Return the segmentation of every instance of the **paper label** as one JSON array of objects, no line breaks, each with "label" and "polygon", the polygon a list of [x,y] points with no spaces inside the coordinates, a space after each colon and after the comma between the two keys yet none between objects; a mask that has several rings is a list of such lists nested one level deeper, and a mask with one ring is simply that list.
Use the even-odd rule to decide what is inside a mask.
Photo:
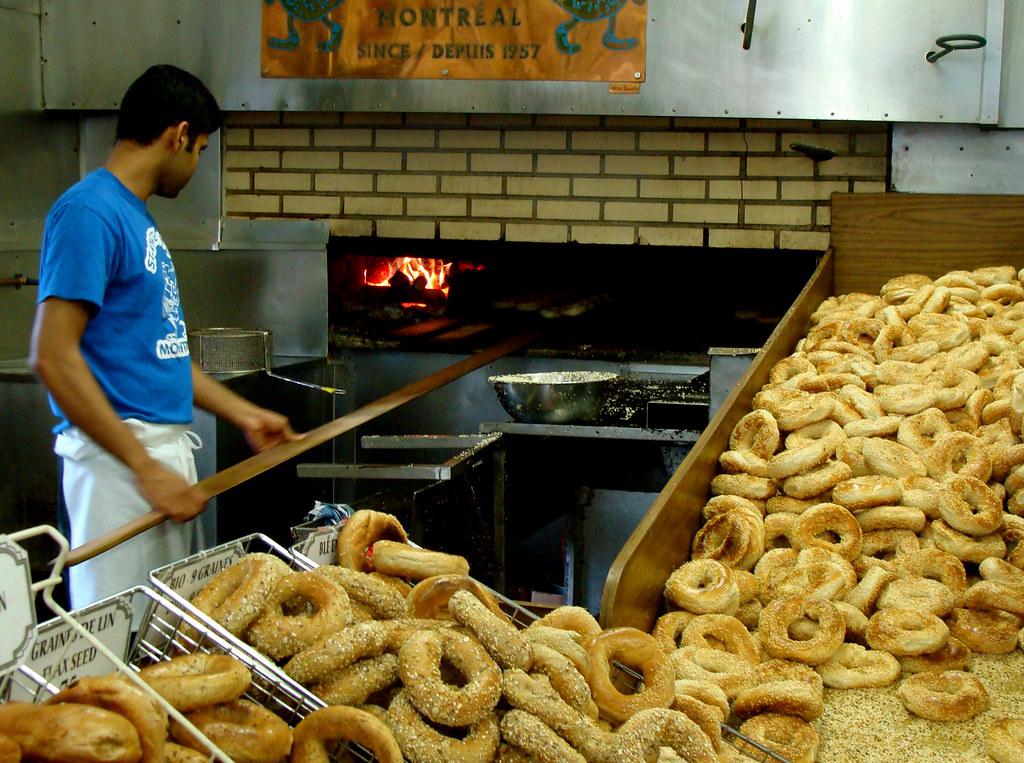
[{"label": "paper label", "polygon": [[35,639],[36,620],[29,558],[23,549],[6,536],[0,536],[0,675],[15,668],[30,650]]},{"label": "paper label", "polygon": [[188,600],[209,583],[216,574],[229,567],[247,554],[241,543],[231,542],[208,550],[163,568],[154,571],[151,576],[155,580],[184,599]]},{"label": "paper label", "polygon": [[320,566],[335,564],[337,560],[336,549],[337,545],[338,527],[325,527],[312,532],[305,540],[293,547],[296,551]]},{"label": "paper label", "polygon": [[[54,619],[37,627],[35,642],[23,663],[58,688],[63,688],[82,677],[106,675],[118,669],[116,665],[98,650],[96,646],[85,639],[64,620]],[[130,599],[116,598],[70,613],[93,636],[116,655],[126,656],[131,635],[132,609]],[[34,696],[19,685],[13,682],[9,700],[32,701]]]}]

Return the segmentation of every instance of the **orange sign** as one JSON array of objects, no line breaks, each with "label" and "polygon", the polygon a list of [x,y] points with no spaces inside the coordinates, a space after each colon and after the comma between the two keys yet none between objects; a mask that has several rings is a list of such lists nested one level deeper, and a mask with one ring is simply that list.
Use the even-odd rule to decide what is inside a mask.
[{"label": "orange sign", "polygon": [[597,81],[639,83],[646,79],[646,35],[647,17],[645,0],[265,0],[263,8],[262,74],[266,77],[318,78],[392,78]]}]

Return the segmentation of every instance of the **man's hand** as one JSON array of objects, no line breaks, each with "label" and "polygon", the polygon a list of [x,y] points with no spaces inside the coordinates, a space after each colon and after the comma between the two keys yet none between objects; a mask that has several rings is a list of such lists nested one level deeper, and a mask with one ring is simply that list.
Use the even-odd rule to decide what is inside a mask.
[{"label": "man's hand", "polygon": [[285,442],[291,442],[301,439],[302,435],[293,431],[287,417],[267,409],[254,406],[239,420],[238,425],[253,451],[262,452]]},{"label": "man's hand", "polygon": [[188,483],[182,476],[154,461],[136,473],[139,490],[154,509],[162,513],[175,522],[186,522],[201,513],[208,498],[201,489]]}]

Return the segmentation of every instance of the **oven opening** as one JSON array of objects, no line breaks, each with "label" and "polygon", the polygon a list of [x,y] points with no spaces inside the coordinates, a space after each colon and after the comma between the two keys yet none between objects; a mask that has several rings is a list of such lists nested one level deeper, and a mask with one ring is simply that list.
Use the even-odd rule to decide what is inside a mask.
[{"label": "oven opening", "polygon": [[819,251],[710,250],[705,248],[333,238],[328,247],[330,344],[332,349],[395,349],[471,352],[527,329],[540,328],[545,336],[533,350],[572,357],[632,361],[661,361],[705,357],[708,347],[754,347],[762,345],[813,272]]}]

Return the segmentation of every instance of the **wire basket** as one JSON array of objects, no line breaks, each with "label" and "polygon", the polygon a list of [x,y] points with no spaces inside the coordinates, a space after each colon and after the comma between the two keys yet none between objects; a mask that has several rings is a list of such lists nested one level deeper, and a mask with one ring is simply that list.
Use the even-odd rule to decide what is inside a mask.
[{"label": "wire basket", "polygon": [[[289,551],[264,534],[254,533],[232,541],[221,544],[151,571],[149,577],[153,586],[204,625],[268,668],[285,675],[272,659],[228,632],[207,614],[198,609],[190,601],[215,575],[251,553],[263,553],[275,556],[297,571],[306,570]],[[316,698],[311,693],[306,692],[309,697]]]},{"label": "wire basket", "polygon": [[[183,726],[201,747],[208,760],[231,763],[231,759],[202,733],[185,717],[143,681],[125,661],[123,649],[128,639],[122,639],[120,654],[98,638],[79,621],[105,606],[106,600],[74,612],[65,611],[53,598],[53,588],[62,581],[61,575],[69,547],[66,539],[50,526],[38,526],[6,536],[13,542],[42,535],[49,535],[59,548],[49,577],[30,586],[32,592],[41,592],[45,603],[58,617],[35,627],[35,636],[47,635],[62,627],[61,633],[54,633],[64,653],[86,645],[86,653],[90,650],[104,659],[84,660],[81,676],[76,675],[68,679],[67,684],[84,675],[105,675],[119,672],[135,687],[151,698],[172,719]],[[0,695],[7,702],[14,696],[19,700],[39,703],[58,693],[61,689],[23,661],[7,673],[0,684]],[[130,602],[120,608],[128,615],[126,622],[130,623],[132,608]],[[120,595],[130,600],[134,594],[133,590]]]}]

